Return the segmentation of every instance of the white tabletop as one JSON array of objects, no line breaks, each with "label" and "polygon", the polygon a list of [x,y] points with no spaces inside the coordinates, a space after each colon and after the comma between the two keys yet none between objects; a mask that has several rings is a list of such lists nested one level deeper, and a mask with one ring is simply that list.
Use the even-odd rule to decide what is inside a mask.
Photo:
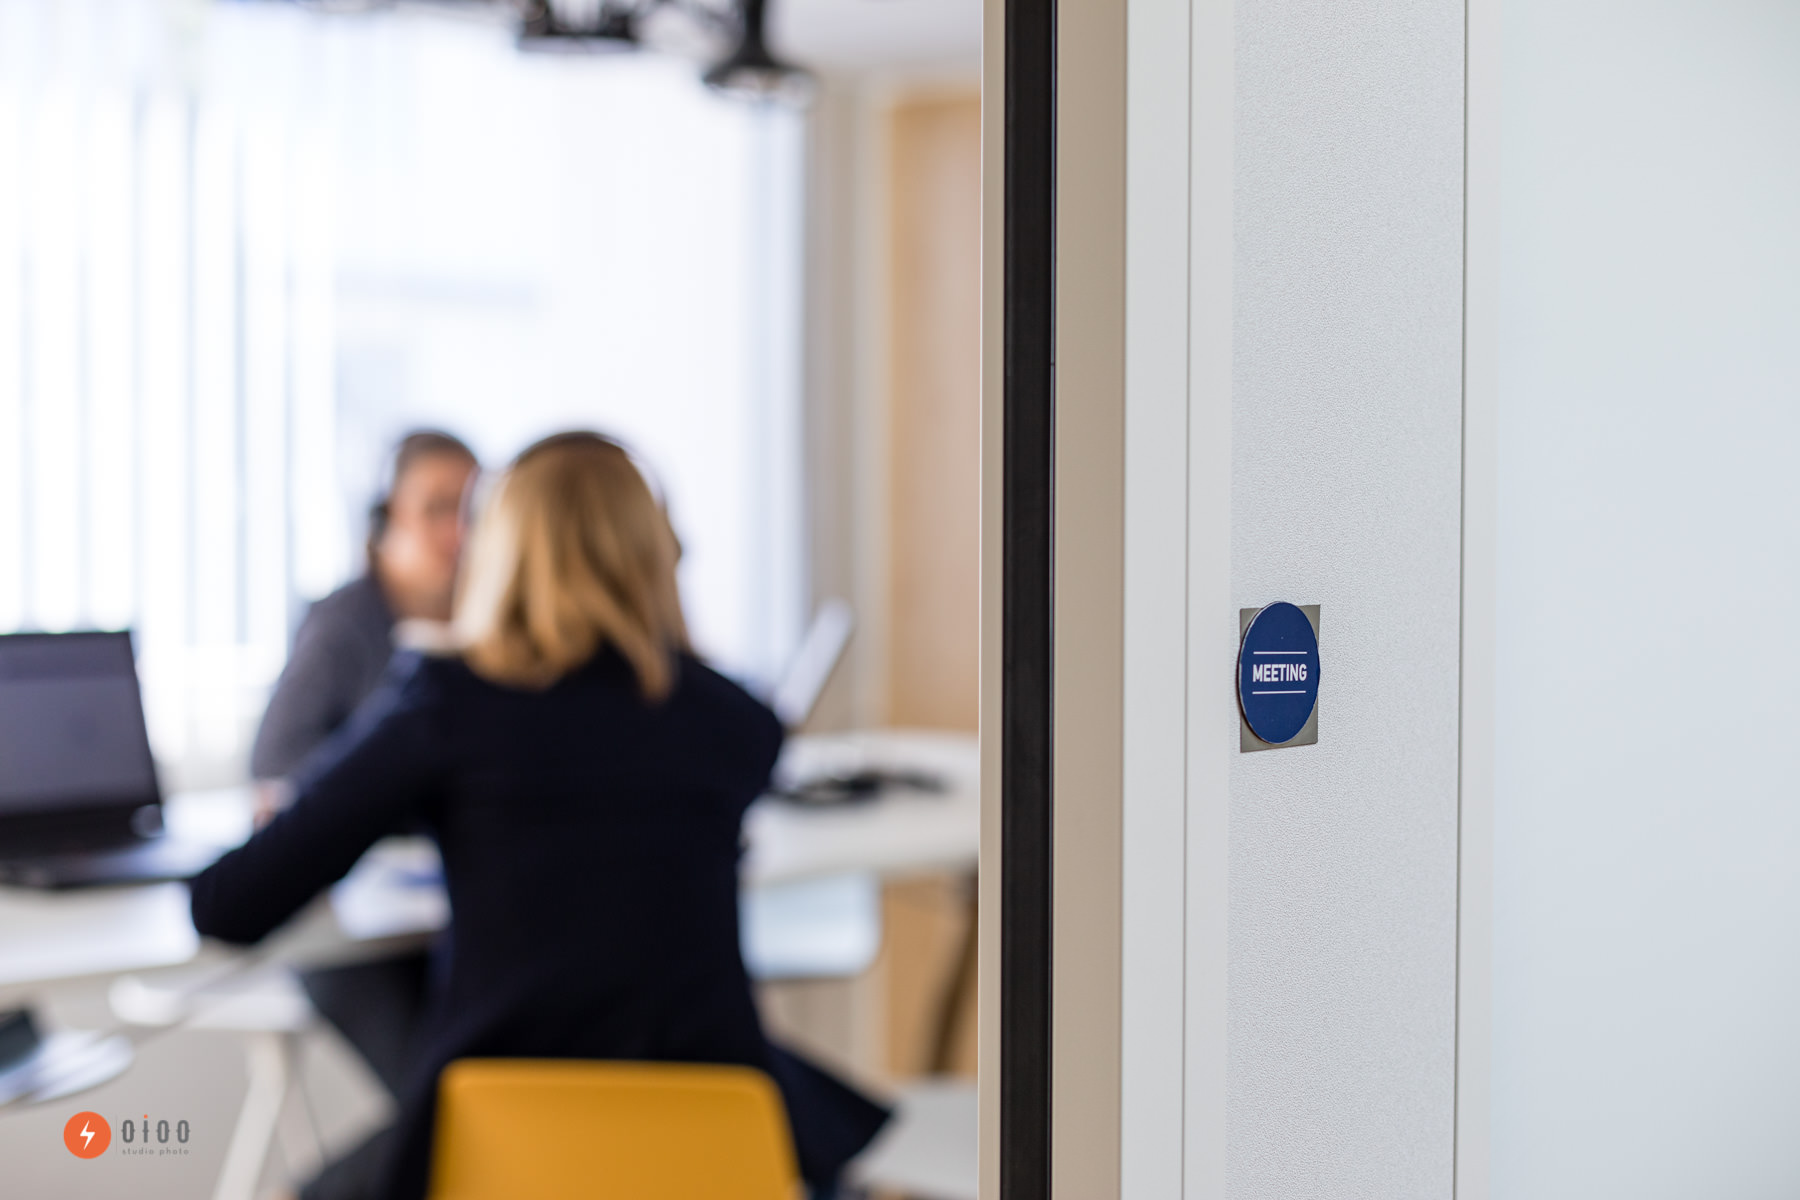
[{"label": "white tabletop", "polygon": [[918,772],[942,782],[942,792],[894,788],[867,802],[814,809],[768,800],[753,806],[746,819],[747,856],[743,870],[748,884],[763,885],[854,871],[890,876],[942,869],[973,869],[977,860],[980,817],[979,760],[975,738],[961,734],[890,731],[875,731],[853,734],[794,738],[778,767],[776,776],[782,782],[875,769]]},{"label": "white tabletop", "polygon": [[[875,731],[793,739],[777,773],[784,780],[873,768],[922,772],[943,780],[940,793],[893,789],[867,802],[826,809],[806,809],[774,800],[759,801],[747,817],[746,885],[759,888],[856,872],[893,876],[943,869],[973,869],[978,855],[979,767],[974,737],[956,734]],[[47,984],[183,964],[226,952],[197,938],[189,918],[186,888],[180,883],[61,892],[0,888],[0,1001]],[[440,929],[448,916],[441,889],[416,883],[418,869],[429,864],[430,850],[406,842],[378,847],[344,880],[279,934],[278,953],[295,962],[341,961],[378,953],[391,943]],[[173,832],[228,841],[248,829],[248,809],[241,795],[213,793],[170,801],[168,819]]]}]

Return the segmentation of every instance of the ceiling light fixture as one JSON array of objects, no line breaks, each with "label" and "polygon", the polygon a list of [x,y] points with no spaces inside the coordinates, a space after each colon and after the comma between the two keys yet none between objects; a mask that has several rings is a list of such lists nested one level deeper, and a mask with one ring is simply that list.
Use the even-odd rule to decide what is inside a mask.
[{"label": "ceiling light fixture", "polygon": [[[768,0],[629,0],[438,0],[426,6],[499,17],[515,13],[517,43],[523,51],[602,55],[654,48],[699,57],[703,46],[715,55],[722,45],[730,50],[702,73],[703,82],[717,92],[748,101],[802,107],[811,101],[816,86],[811,72],[775,57],[767,43]],[[367,11],[398,6],[399,0],[291,0],[302,6],[324,11]],[[664,10],[676,15],[672,23],[660,20]]]},{"label": "ceiling light fixture", "polygon": [[549,0],[530,0],[525,5],[519,22],[518,43],[521,49],[540,52],[592,53],[629,52],[640,48],[639,13],[635,9],[611,3],[554,3]]},{"label": "ceiling light fixture", "polygon": [[749,100],[802,106],[810,101],[815,86],[809,72],[778,60],[769,51],[766,41],[767,0],[738,0],[739,22],[739,40],[735,49],[723,60],[704,73],[703,82],[719,92]]}]

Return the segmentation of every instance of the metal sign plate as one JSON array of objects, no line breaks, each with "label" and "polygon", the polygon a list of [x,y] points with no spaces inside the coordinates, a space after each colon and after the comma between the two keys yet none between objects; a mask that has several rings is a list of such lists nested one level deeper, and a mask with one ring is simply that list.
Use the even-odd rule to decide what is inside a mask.
[{"label": "metal sign plate", "polygon": [[1237,687],[1242,722],[1240,749],[1246,751],[1317,744],[1317,706],[1320,680],[1319,607],[1278,602],[1259,609],[1240,609],[1241,639],[1237,668]]}]

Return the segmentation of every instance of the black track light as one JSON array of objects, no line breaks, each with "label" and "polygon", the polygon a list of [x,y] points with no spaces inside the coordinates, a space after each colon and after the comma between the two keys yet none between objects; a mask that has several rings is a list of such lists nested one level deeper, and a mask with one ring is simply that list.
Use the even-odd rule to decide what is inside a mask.
[{"label": "black track light", "polygon": [[740,40],[735,49],[723,60],[705,72],[703,78],[706,84],[721,92],[747,99],[801,106],[809,101],[813,91],[813,78],[806,70],[779,61],[769,51],[765,36],[767,0],[740,0]]},{"label": "black track light", "polygon": [[638,13],[633,9],[608,2],[595,5],[560,5],[548,0],[532,0],[526,5],[519,27],[518,41],[521,49],[542,52],[591,53],[629,52],[640,48]]}]

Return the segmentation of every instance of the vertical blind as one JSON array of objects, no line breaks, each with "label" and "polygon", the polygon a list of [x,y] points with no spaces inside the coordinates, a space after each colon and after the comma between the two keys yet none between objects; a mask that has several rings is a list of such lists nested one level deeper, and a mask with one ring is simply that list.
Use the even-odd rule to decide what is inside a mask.
[{"label": "vertical blind", "polygon": [[40,4],[8,0],[0,27],[0,58],[0,629],[133,628],[155,745],[166,760],[200,764],[239,753],[259,695],[282,662],[294,599],[331,581],[343,556],[342,532],[319,505],[295,502],[333,490],[330,147],[290,104],[245,105],[239,95],[208,96],[157,59],[172,31],[129,18],[129,6],[102,3]]},{"label": "vertical blind", "polygon": [[154,746],[179,786],[234,780],[300,609],[357,569],[358,526],[392,437],[415,424],[441,425],[465,435],[490,464],[557,426],[603,427],[643,450],[667,490],[684,545],[684,596],[696,638],[728,670],[769,678],[799,635],[805,594],[799,412],[803,128],[795,117],[723,102],[700,88],[688,63],[551,59],[517,54],[505,29],[435,12],[325,16],[286,4],[143,3],[139,0],[0,0],[0,629],[132,628]]}]

